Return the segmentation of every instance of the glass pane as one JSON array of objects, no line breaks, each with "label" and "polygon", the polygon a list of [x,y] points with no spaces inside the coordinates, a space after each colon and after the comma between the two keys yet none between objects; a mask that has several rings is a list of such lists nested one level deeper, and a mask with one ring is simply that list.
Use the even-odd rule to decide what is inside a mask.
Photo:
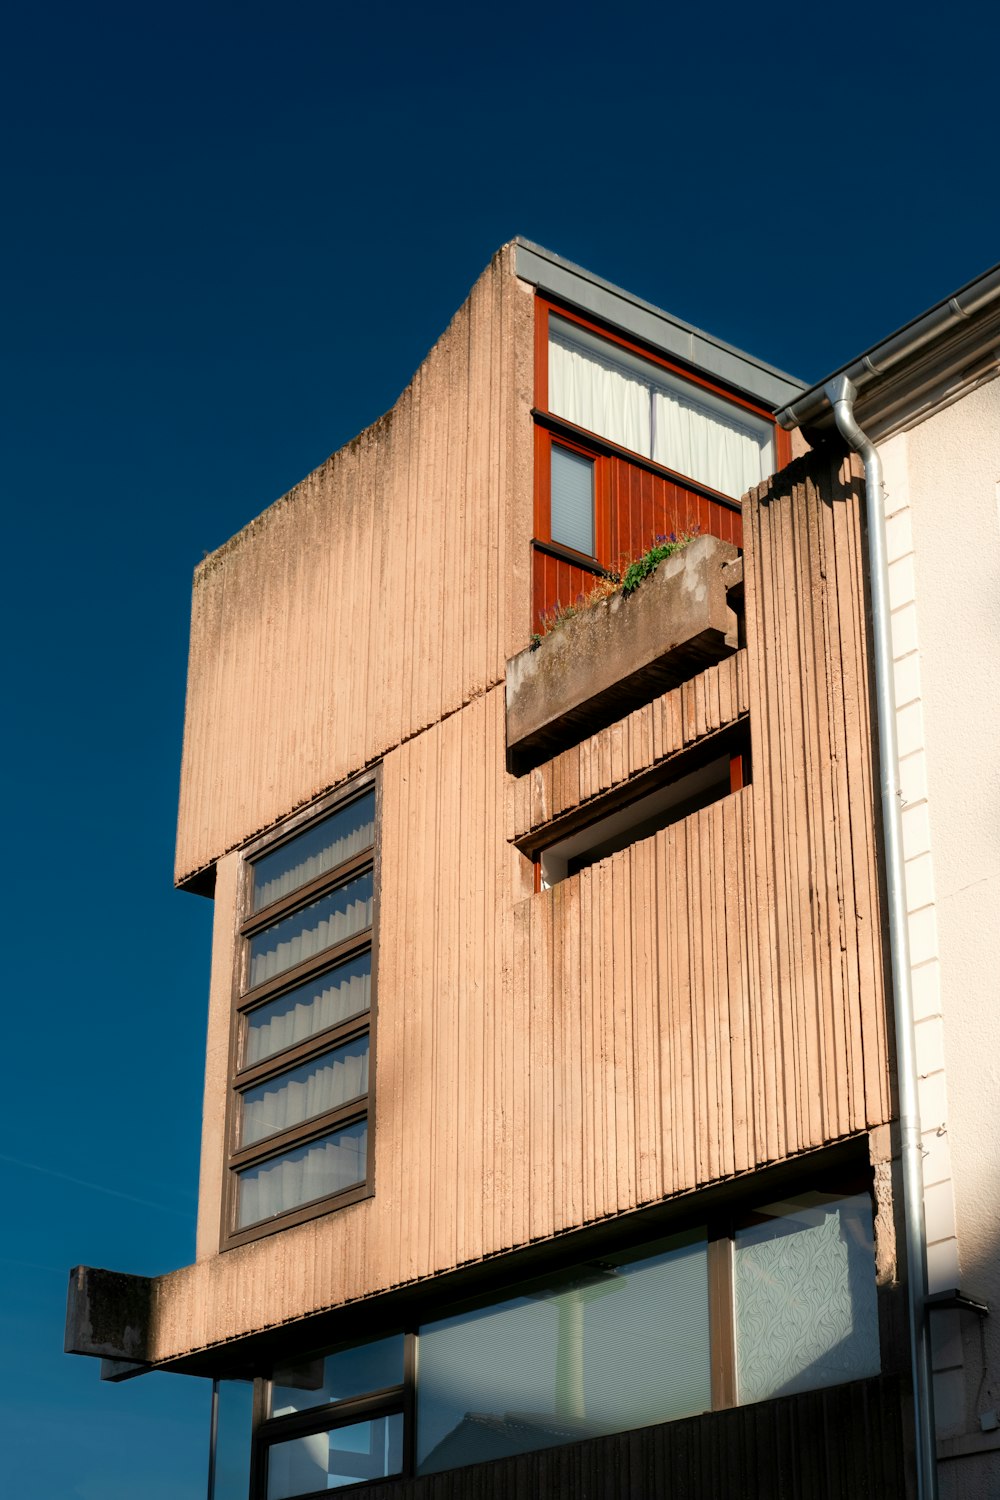
[{"label": "glass pane", "polygon": [[370,950],[353,959],[261,1006],[247,1015],[244,1066],[249,1066],[368,1010],[370,1005],[371,956]]},{"label": "glass pane", "polygon": [[550,319],[549,364],[549,409],[555,414],[736,499],[774,471],[773,424],[749,410],[620,347],[567,320],[552,315]]},{"label": "glass pane", "polygon": [[240,1145],[246,1146],[325,1113],[368,1092],[369,1037],[364,1035],[245,1091],[242,1096]]},{"label": "glass pane", "polygon": [[289,1500],[293,1497],[399,1474],[402,1468],[403,1419],[400,1413],[390,1415],[274,1444],[268,1450],[267,1500]]},{"label": "glass pane", "polygon": [[346,1347],[315,1359],[276,1367],[273,1373],[271,1416],[276,1417],[401,1385],[403,1381],[404,1337],[399,1333],[387,1338]]},{"label": "glass pane", "polygon": [[213,1383],[213,1401],[216,1415],[214,1427],[214,1451],[210,1467],[211,1478],[208,1500],[247,1500],[249,1492],[253,1397],[253,1381],[222,1380]]},{"label": "glass pane", "polygon": [[867,1194],[846,1198],[815,1192],[762,1208],[754,1225],[736,1232],[734,1261],[739,1401],[743,1403],[847,1381],[878,1373],[880,1367],[871,1204]]},{"label": "glass pane", "polygon": [[369,872],[330,892],[317,901],[267,927],[250,939],[250,988],[253,988],[372,925],[373,872]]},{"label": "glass pane", "polygon": [[366,1175],[367,1145],[367,1123],[359,1122],[295,1149],[281,1154],[239,1173],[239,1204],[237,1225],[240,1229],[363,1182]]},{"label": "glass pane", "polygon": [[748,412],[684,382],[665,382],[653,392],[653,458],[658,462],[736,499],[773,472],[773,431],[770,424]]},{"label": "glass pane", "polygon": [[656,367],[569,321],[551,315],[549,353],[549,410],[569,421],[644,456],[650,456],[650,376]]},{"label": "glass pane", "polygon": [[541,1290],[426,1326],[420,1330],[417,1430],[418,1472],[427,1473],[680,1417],[706,1410],[711,1405],[706,1242],[701,1234],[666,1241],[656,1254],[629,1261],[624,1258],[578,1268],[575,1275]]},{"label": "glass pane", "polygon": [[594,556],[594,465],[593,460],[553,442],[551,452],[551,539],[589,556]]},{"label": "glass pane", "polygon": [[374,843],[375,798],[373,789],[252,864],[252,910],[257,911],[332,869]]}]

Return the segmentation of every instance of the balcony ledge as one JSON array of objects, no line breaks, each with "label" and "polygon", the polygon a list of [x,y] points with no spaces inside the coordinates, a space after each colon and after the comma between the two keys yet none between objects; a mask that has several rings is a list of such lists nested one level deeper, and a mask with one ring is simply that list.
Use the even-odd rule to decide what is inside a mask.
[{"label": "balcony ledge", "polygon": [[738,645],[737,619],[727,594],[743,580],[737,548],[710,536],[701,536],[663,562],[629,598],[618,594],[576,615],[506,663],[507,765],[514,774],[521,774],[735,652]]}]

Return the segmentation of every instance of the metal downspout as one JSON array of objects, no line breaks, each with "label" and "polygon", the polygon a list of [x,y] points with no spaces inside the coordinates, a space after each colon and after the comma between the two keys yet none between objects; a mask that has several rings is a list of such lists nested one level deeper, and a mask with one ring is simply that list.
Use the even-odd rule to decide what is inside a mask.
[{"label": "metal downspout", "polygon": [[903,849],[889,599],[881,462],[877,450],[858,425],[852,413],[857,389],[843,374],[824,387],[840,434],[864,462],[867,502],[869,561],[873,624],[873,647],[891,964],[895,1026],[907,1270],[907,1291],[914,1404],[918,1500],[938,1500],[932,1357],[926,1304],[927,1284],[922,1155]]}]

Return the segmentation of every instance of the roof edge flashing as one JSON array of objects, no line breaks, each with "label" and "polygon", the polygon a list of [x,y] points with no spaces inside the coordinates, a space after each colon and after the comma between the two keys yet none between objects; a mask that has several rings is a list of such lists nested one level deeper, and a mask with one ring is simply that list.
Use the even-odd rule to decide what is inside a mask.
[{"label": "roof edge flashing", "polygon": [[515,266],[517,277],[554,298],[572,305],[612,327],[729,384],[733,388],[771,408],[794,401],[805,389],[804,383],[761,360],[692,325],[583,268],[519,236],[514,242],[516,253]]}]

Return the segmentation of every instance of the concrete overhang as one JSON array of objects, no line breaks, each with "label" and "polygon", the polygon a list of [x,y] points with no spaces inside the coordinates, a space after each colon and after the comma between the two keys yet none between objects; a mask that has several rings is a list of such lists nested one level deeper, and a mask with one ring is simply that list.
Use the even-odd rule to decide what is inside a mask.
[{"label": "concrete overhang", "polygon": [[836,432],[834,417],[826,387],[839,376],[846,376],[856,388],[855,419],[869,438],[876,442],[926,419],[932,412],[952,402],[976,385],[995,376],[1000,368],[1000,267],[996,265],[809,389],[775,413],[778,423],[787,430],[799,428],[811,443],[821,442]]},{"label": "concrete overhang", "polygon": [[517,276],[554,300],[568,305],[639,341],[714,378],[770,409],[793,402],[805,389],[804,383],[672,315],[530,241],[515,238]]}]

